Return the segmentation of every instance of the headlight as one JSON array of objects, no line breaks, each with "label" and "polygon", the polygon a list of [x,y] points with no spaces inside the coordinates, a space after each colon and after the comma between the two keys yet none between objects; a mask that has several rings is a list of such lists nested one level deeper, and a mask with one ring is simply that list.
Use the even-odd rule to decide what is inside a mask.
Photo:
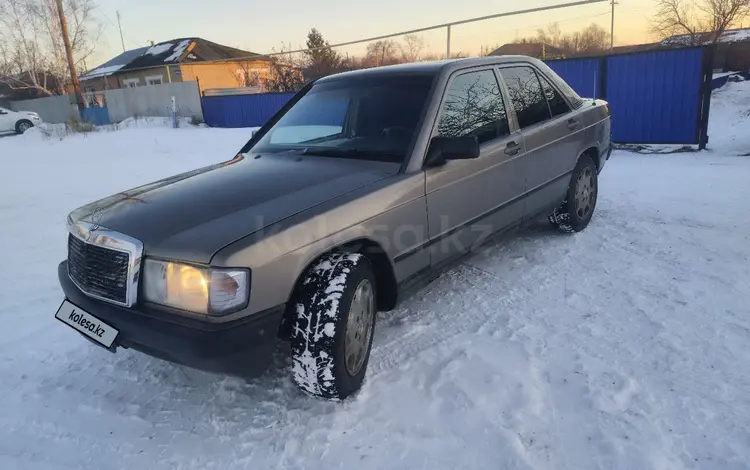
[{"label": "headlight", "polygon": [[248,270],[242,269],[207,268],[160,260],[146,259],[144,263],[143,282],[143,292],[146,300],[166,306],[208,315],[225,315],[245,307],[248,303],[250,278]]}]

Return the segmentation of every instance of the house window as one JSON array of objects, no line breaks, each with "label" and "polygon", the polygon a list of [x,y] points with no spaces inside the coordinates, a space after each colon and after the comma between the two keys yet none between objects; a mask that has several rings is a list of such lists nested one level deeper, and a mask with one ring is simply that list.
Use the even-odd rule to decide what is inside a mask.
[{"label": "house window", "polygon": [[133,88],[137,87],[139,83],[139,79],[138,78],[135,78],[131,79],[127,79],[123,80],[123,83],[125,87]]},{"label": "house window", "polygon": [[149,76],[145,77],[146,84],[149,85],[158,85],[163,84],[163,76],[161,75],[155,75],[153,76]]}]

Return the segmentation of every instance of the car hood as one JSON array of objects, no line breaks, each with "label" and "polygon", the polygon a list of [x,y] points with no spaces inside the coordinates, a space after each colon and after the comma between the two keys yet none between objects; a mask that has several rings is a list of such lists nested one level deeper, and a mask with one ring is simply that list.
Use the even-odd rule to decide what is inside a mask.
[{"label": "car hood", "polygon": [[110,196],[77,209],[70,214],[70,222],[84,221],[128,235],[143,242],[145,255],[209,264],[214,253],[232,242],[288,217],[397,173],[400,168],[397,164],[317,157],[305,157],[292,154],[261,156],[239,155],[232,160],[178,175]]}]

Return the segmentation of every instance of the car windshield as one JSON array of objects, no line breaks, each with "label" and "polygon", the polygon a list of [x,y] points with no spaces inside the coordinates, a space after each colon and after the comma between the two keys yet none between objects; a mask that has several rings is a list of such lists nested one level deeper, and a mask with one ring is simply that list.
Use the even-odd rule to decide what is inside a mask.
[{"label": "car windshield", "polygon": [[273,153],[293,151],[309,155],[376,160],[401,163],[409,151],[418,131],[418,126],[427,102],[434,75],[409,75],[405,76],[379,76],[338,79],[315,84],[251,149],[254,153]]}]

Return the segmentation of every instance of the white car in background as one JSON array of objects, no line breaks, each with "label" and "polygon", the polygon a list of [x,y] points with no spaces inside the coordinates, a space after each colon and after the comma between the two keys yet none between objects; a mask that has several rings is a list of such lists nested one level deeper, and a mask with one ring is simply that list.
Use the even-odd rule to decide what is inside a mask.
[{"label": "white car in background", "polygon": [[42,119],[37,113],[26,111],[14,111],[0,107],[0,133],[11,132],[15,132],[22,135],[26,130],[42,123]]}]

